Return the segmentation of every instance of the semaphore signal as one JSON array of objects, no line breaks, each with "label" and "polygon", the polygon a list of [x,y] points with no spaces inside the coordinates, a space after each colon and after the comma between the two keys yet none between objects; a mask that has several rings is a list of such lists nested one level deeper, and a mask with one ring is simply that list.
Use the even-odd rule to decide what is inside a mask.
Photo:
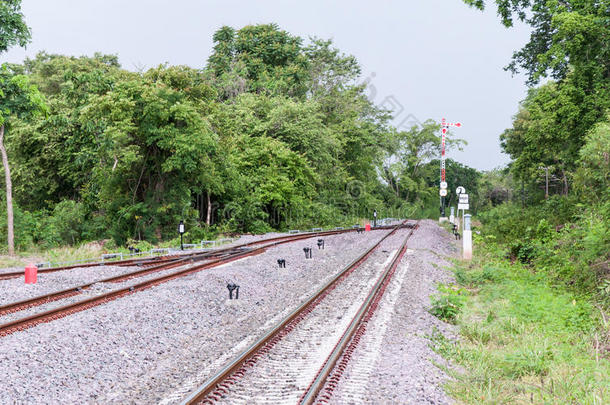
[{"label": "semaphore signal", "polygon": [[445,198],[447,194],[446,172],[445,167],[445,152],[446,134],[449,127],[460,127],[463,125],[459,122],[455,123],[446,122],[446,118],[442,118],[441,125],[441,130],[442,134],[441,141],[441,153],[440,176],[440,188],[439,192],[441,201],[440,202],[441,206],[440,209],[442,218],[446,217],[445,216]]}]

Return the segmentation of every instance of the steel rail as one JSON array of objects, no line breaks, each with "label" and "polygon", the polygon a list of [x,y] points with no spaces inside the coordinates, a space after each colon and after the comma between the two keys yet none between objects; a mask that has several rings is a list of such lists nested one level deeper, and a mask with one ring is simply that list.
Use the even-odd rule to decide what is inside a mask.
[{"label": "steel rail", "polygon": [[[22,318],[0,325],[0,337],[5,335],[56,319],[84,310],[122,296],[140,291],[173,279],[191,274],[202,270],[211,268],[249,256],[260,254],[269,248],[282,244],[313,237],[334,234],[342,231],[327,231],[267,239],[263,241],[275,240],[275,241],[254,249],[240,251],[223,258],[215,259],[211,261],[129,286],[124,287],[83,300],[26,317]],[[149,268],[130,273],[112,277],[83,285],[10,304],[0,307],[0,316],[9,313],[76,295],[95,284],[102,282],[111,282],[128,277],[132,278],[150,272],[159,270]],[[170,268],[186,264],[177,262],[171,264]],[[252,242],[248,245],[257,244]],[[399,225],[395,229],[403,226]]]},{"label": "steel rail", "polygon": [[263,348],[268,344],[272,344],[275,338],[294,321],[298,321],[300,316],[307,312],[307,309],[324,297],[326,293],[333,289],[339,281],[349,274],[367,259],[381,244],[386,239],[393,234],[407,222],[405,221],[395,227],[370,248],[344,268],[305,301],[249,347],[227,364],[220,370],[201,385],[182,401],[180,405],[188,405],[201,403],[210,394],[219,387],[221,387],[224,381],[237,372],[241,372],[242,367]]},{"label": "steel rail", "polygon": [[149,288],[167,281],[222,264],[230,262],[248,256],[264,252],[265,246],[261,248],[242,253],[238,253],[227,258],[219,259],[166,275],[132,285],[119,288],[106,293],[100,294],[90,298],[66,305],[8,322],[0,325],[0,336],[4,336],[12,333],[32,327],[38,324],[62,318],[71,314],[82,311],[129,294]]},{"label": "steel rail", "polygon": [[62,290],[7,304],[0,306],[0,316],[26,309],[73,296],[81,293],[96,284],[101,283],[115,283],[128,280],[134,278],[184,265],[191,262],[207,259],[209,257],[196,257],[191,256],[183,258],[175,258],[160,264],[131,272],[93,281],[88,283],[75,286]]},{"label": "steel rail", "polygon": [[[105,262],[92,262],[37,270],[39,274],[49,273],[80,268],[85,268],[110,265],[123,267],[135,265],[159,264],[169,262],[203,254],[212,254],[224,252],[241,247],[247,247],[263,243],[287,239],[297,236],[305,235],[320,236],[357,231],[353,228],[348,229],[301,233],[297,235],[286,235],[263,239],[258,241],[254,241],[238,245],[205,252],[199,252],[183,254],[178,254],[171,256],[166,255],[154,257],[146,257],[134,259],[127,259],[119,261]],[[24,276],[23,270],[18,272],[12,272],[0,273],[0,281]],[[372,229],[376,230],[391,229],[391,226],[380,226]]]},{"label": "steel rail", "polygon": [[[164,260],[166,256],[159,256],[152,258],[130,259],[121,261],[109,262],[98,262],[84,263],[77,265],[63,266],[37,270],[38,274],[42,274],[68,270],[79,268],[85,268],[109,265],[119,266],[123,267],[132,265],[133,263],[152,262],[158,262]],[[24,275],[24,271],[20,271],[16,272],[12,272],[0,273],[0,280],[6,280],[21,277]]]},{"label": "steel rail", "polygon": [[20,311],[77,295],[90,288],[95,284],[102,283],[116,283],[143,276],[152,273],[166,270],[193,262],[207,259],[212,256],[216,257],[224,255],[230,255],[241,249],[263,243],[271,242],[294,241],[317,236],[325,236],[354,231],[354,229],[342,230],[327,231],[312,233],[306,233],[269,238],[234,246],[216,250],[209,252],[200,252],[196,254],[183,255],[164,260],[162,263],[127,273],[103,279],[99,279],[91,282],[75,286],[62,290],[7,304],[0,306],[0,316]]},{"label": "steel rail", "polygon": [[[365,317],[371,318],[373,310],[377,307],[372,305],[378,302],[397,267],[407,250],[407,242],[415,230],[414,228],[408,234],[395,255],[391,263],[386,268],[375,284],[342,336],[310,385],[299,401],[300,405],[309,405],[315,402],[320,392],[327,383],[327,379],[337,364],[339,360],[344,354],[346,349],[352,340],[357,331],[365,332],[362,328]],[[330,393],[334,388],[334,383],[332,388],[328,389],[329,392],[323,401],[330,399]],[[346,367],[343,365],[342,370]]]}]

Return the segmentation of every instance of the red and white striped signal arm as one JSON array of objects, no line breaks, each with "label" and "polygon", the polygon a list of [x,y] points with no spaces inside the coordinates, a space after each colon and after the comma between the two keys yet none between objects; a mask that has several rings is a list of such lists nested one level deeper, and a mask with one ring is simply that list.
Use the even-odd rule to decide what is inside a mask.
[{"label": "red and white striped signal arm", "polygon": [[448,123],[445,118],[442,118],[441,125],[442,130],[441,151],[441,183],[445,181],[445,144],[447,129],[449,127],[460,127],[463,125],[459,122],[455,123]]}]

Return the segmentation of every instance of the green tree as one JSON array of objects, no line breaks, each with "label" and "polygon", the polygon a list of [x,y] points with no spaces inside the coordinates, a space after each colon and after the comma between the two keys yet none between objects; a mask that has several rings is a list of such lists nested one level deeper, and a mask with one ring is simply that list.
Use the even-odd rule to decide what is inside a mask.
[{"label": "green tree", "polygon": [[133,74],[130,80],[120,82],[110,91],[91,100],[83,118],[99,129],[99,141],[102,146],[96,156],[100,163],[94,168],[93,181],[99,188],[100,209],[106,212],[107,220],[117,239],[122,239],[127,232],[136,237],[143,235],[161,240],[165,231],[174,231],[175,224],[189,208],[192,192],[200,192],[214,162],[210,157],[216,151],[217,139],[206,116],[210,113],[216,93],[202,80],[200,72],[184,66],[168,67],[160,66],[141,75]]},{"label": "green tree", "polygon": [[[528,74],[530,83],[535,84],[549,72],[557,80],[564,79],[572,68],[578,76],[588,76],[591,84],[597,83],[609,77],[610,67],[610,47],[608,41],[610,33],[609,0],[580,0],[568,1],[546,0],[495,0],[497,10],[503,24],[510,28],[516,19],[524,22],[532,27],[531,39],[521,50],[514,53],[512,63],[506,68],[516,73],[522,67]],[[463,0],[465,3],[483,10],[487,2],[483,0]]]},{"label": "green tree", "polygon": [[[213,71],[214,75],[225,90],[224,96],[236,95],[247,89],[254,92],[289,96],[294,97],[303,97],[307,90],[308,62],[302,48],[302,39],[282,30],[275,24],[248,25],[237,31],[227,26],[220,28],[214,35],[214,50],[208,61],[208,68]],[[229,85],[226,80],[231,78],[241,82],[241,86],[236,87]]]},{"label": "green tree", "polygon": [[27,77],[23,75],[17,75],[10,71],[5,64],[0,69],[0,148],[5,176],[6,199],[7,209],[7,235],[8,251],[9,255],[14,255],[14,230],[13,209],[12,182],[10,168],[7,151],[4,143],[5,133],[9,127],[11,117],[23,117],[28,114],[36,113],[38,111],[46,111],[46,106],[42,96],[34,85],[30,84]]},{"label": "green tree", "polygon": [[478,189],[474,199],[478,210],[494,207],[510,201],[513,197],[514,193],[513,190],[516,188],[513,183],[509,168],[505,167],[482,172],[478,184]]},{"label": "green tree", "polygon": [[599,108],[610,108],[610,100],[604,98],[602,93],[586,93],[574,83],[573,76],[569,75],[562,83],[551,82],[529,92],[528,96],[521,105],[518,114],[514,117],[513,128],[507,130],[500,136],[502,148],[513,160],[512,169],[517,178],[528,183],[535,182],[541,175],[540,167],[548,167],[552,177],[558,179],[558,191],[565,195],[569,192],[571,178],[577,166],[580,151],[585,141],[585,134],[603,116]]},{"label": "green tree", "polygon": [[598,203],[607,203],[610,196],[610,150],[608,146],[610,143],[610,112],[606,121],[599,123],[590,130],[585,139],[585,143],[580,151],[579,166],[575,174],[575,185],[583,200]]},{"label": "green tree", "polygon": [[[44,108],[44,102],[36,88],[28,83],[27,77],[10,72],[7,66],[3,63],[0,74],[0,148],[5,176],[7,215],[7,239],[9,256],[14,254],[14,229],[12,191],[12,182],[7,152],[4,143],[5,132],[8,125],[8,120],[11,115],[22,116],[35,110]],[[21,12],[21,0],[8,0],[0,2],[0,55],[12,46],[17,45],[23,47],[29,42],[31,35],[30,31],[26,24]]]},{"label": "green tree", "polygon": [[[345,55],[332,46],[332,42],[314,38],[308,46],[301,46],[299,38],[289,36],[275,26],[250,26],[237,31],[225,26],[215,33],[215,50],[208,62],[208,69],[214,70],[210,79],[223,102],[214,125],[223,143],[232,144],[230,140],[245,134],[256,137],[266,136],[277,140],[304,157],[308,167],[314,171],[315,201],[319,210],[333,211],[337,208],[344,213],[371,210],[377,201],[372,194],[379,184],[376,172],[377,162],[382,156],[389,137],[388,114],[372,105],[365,97],[363,86],[356,83],[361,69],[353,56]],[[274,49],[281,57],[266,57]],[[285,76],[286,71],[298,72],[297,76]],[[229,175],[223,185],[234,184]],[[251,68],[256,68],[257,75],[250,75]],[[223,196],[218,196],[218,202],[226,202]],[[265,90],[257,89],[256,83],[261,84]],[[230,172],[237,173],[237,167],[231,167]],[[222,150],[233,150],[224,146]]]},{"label": "green tree", "polygon": [[44,95],[49,109],[49,116],[44,119],[22,120],[15,123],[9,145],[15,164],[15,182],[16,200],[20,206],[33,211],[43,208],[52,210],[55,204],[67,199],[82,200],[91,212],[97,208],[97,195],[87,190],[98,190],[93,181],[94,168],[99,164],[98,151],[106,146],[99,134],[101,129],[88,119],[87,113],[93,99],[108,92],[120,82],[134,75],[120,70],[116,56],[96,54],[92,57],[70,57],[40,53],[33,59],[25,60],[22,70]]},{"label": "green tree", "polygon": [[[415,126],[408,130],[395,133],[383,163],[380,169],[381,175],[394,192],[397,199],[403,199],[410,202],[429,199],[437,190],[433,187],[439,180],[437,175],[436,182],[430,183],[422,175],[422,167],[440,155],[441,142],[440,125],[432,120],[427,120],[421,127]],[[446,150],[449,151],[454,148],[461,149],[465,141],[453,138],[451,133],[448,133],[446,139]]]},{"label": "green tree", "polygon": [[30,40],[31,34],[29,27],[26,25],[23,14],[21,12],[21,0],[3,0],[0,4],[0,54],[4,52],[13,46],[18,45],[21,47],[25,47]]},{"label": "green tree", "polygon": [[[517,73],[521,68],[528,73],[528,84],[535,84],[548,75],[555,80],[529,93],[514,121],[513,128],[507,130],[501,138],[503,148],[514,159],[513,172],[517,179],[530,185],[535,183],[540,176],[540,167],[549,168],[554,187],[565,196],[569,193],[571,180],[578,165],[579,152],[585,141],[585,135],[598,122],[603,120],[610,104],[610,0],[586,0],[568,1],[546,0],[496,0],[498,12],[504,25],[511,27],[516,19],[524,22],[532,27],[530,41],[520,50],[514,53],[512,63],[506,68]],[[488,2],[483,0],[464,0],[468,5],[483,9]]]}]

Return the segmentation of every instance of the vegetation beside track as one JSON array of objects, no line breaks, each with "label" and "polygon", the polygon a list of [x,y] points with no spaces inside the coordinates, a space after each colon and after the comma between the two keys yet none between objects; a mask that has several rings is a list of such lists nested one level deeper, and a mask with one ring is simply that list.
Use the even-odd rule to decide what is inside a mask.
[{"label": "vegetation beside track", "polygon": [[[609,204],[593,209],[584,209],[575,220],[558,231],[549,222],[559,214],[550,201],[541,207],[525,209],[506,206],[482,215],[483,225],[475,236],[475,254],[472,262],[457,261],[454,268],[457,284],[439,287],[438,295],[432,298],[431,312],[440,318],[456,324],[459,329],[459,338],[456,342],[438,334],[431,337],[433,348],[460,368],[449,373],[455,378],[447,386],[450,394],[462,403],[567,403],[601,404],[610,402],[610,319],[608,313],[610,291],[603,265],[607,266],[610,239],[606,211]],[[498,228],[503,220],[507,226]]]},{"label": "vegetation beside track", "polygon": [[[461,367],[448,387],[454,398],[463,403],[571,403],[594,404],[610,403],[610,202],[610,160],[608,150],[610,142],[610,49],[601,39],[609,34],[608,1],[561,2],[542,0],[522,2],[463,0],[467,4],[482,9],[495,3],[502,23],[509,28],[518,20],[532,27],[531,41],[515,54],[507,69],[526,73],[530,90],[513,119],[513,126],[500,135],[501,147],[512,159],[507,168],[483,174],[478,184],[478,199],[483,201],[476,216],[482,225],[474,233],[474,258],[471,263],[459,262],[455,265],[456,285],[441,286],[437,297],[433,298],[431,312],[459,327],[460,339],[455,342],[439,335],[431,337],[434,347],[443,355]],[[553,79],[540,84],[543,78]]]}]

